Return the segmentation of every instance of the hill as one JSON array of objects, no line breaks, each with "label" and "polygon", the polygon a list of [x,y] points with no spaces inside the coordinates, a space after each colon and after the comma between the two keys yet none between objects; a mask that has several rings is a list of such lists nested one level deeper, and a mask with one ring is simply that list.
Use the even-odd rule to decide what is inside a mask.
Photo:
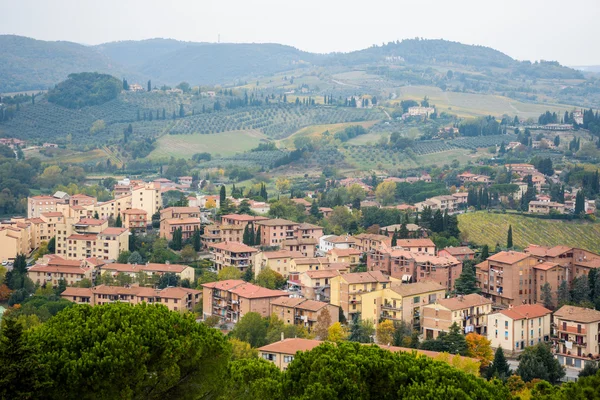
[{"label": "hill", "polygon": [[89,47],[69,42],[56,42],[42,41],[24,37],[11,35],[0,35],[0,77],[0,93],[47,89],[66,78],[71,73],[87,71],[103,72],[121,76],[123,71],[121,67],[115,65],[109,57]]},{"label": "hill", "polygon": [[117,98],[122,89],[122,82],[108,74],[90,73],[85,73],[80,73],[70,74],[67,80],[60,83],[48,92],[48,101],[67,108],[80,108],[88,106],[100,105]]},{"label": "hill", "polygon": [[513,242],[516,247],[523,248],[531,244],[548,245],[546,246],[564,245],[583,248],[595,252],[600,252],[600,244],[596,239],[600,233],[600,223],[590,223],[575,221],[548,220],[513,214],[499,214],[483,212],[475,212],[458,215],[459,229],[467,235],[467,239],[479,245],[487,244],[493,250],[498,242],[502,246],[506,246],[508,227],[512,224],[513,236]]},{"label": "hill", "polygon": [[137,41],[127,41],[111,42],[95,46],[94,49],[103,54],[115,62],[127,67],[139,67],[155,59],[163,57],[172,52],[180,49],[186,46],[186,42],[183,42],[171,39],[152,39]]}]

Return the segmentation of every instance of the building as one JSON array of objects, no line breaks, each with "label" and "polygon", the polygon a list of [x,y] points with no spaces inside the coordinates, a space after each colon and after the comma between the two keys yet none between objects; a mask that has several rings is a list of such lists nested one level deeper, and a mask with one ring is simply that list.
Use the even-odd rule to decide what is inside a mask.
[{"label": "building", "polygon": [[426,339],[433,339],[437,338],[440,332],[448,332],[451,325],[455,323],[460,327],[462,332],[466,334],[473,332],[484,335],[487,335],[487,315],[492,312],[492,301],[478,294],[469,294],[467,295],[444,299],[440,299],[435,303],[427,305],[423,307],[422,325],[424,334]]},{"label": "building", "polygon": [[59,257],[50,257],[52,258],[44,259],[27,269],[27,276],[37,285],[45,285],[51,287],[57,287],[62,279],[67,286],[77,285],[83,279],[88,279],[92,283],[96,275],[94,266],[88,264],[84,261],[70,260],[66,260]]},{"label": "building", "polygon": [[467,183],[479,183],[488,184],[490,180],[489,176],[483,175],[473,174],[469,172],[465,172],[456,176],[460,182],[462,186],[463,185]]},{"label": "building", "polygon": [[323,312],[328,312],[331,319],[331,324],[339,322],[339,308],[325,302],[304,299],[302,298],[281,297],[272,299],[270,303],[271,309],[270,314],[275,315],[286,324],[291,325],[300,325],[305,327],[310,331],[312,330],[317,321],[318,316]]},{"label": "building", "polygon": [[71,301],[78,304],[89,304],[93,306],[117,302],[123,302],[133,304],[140,304],[144,302],[150,304],[161,304],[166,306],[169,310],[182,312],[193,311],[195,306],[200,303],[202,292],[194,289],[179,287],[169,287],[161,290],[157,290],[147,287],[134,286],[130,287],[126,287],[99,285],[92,288],[84,288],[68,287],[65,291],[61,293],[61,298]]},{"label": "building", "polygon": [[528,212],[532,213],[547,214],[554,213],[563,214],[565,210],[565,205],[557,202],[545,201],[540,201],[537,200],[533,201],[529,201]]},{"label": "building", "polygon": [[515,306],[523,304],[532,304],[534,300],[534,290],[533,286],[534,272],[534,266],[539,263],[535,258],[526,253],[513,251],[502,251],[490,257],[485,261],[476,265],[476,276],[478,285],[481,291],[481,294],[491,298],[496,305],[508,306],[510,305]]},{"label": "building", "polygon": [[254,248],[238,242],[221,242],[210,245],[211,252],[214,256],[214,260],[215,268],[219,271],[225,267],[230,266],[234,266],[241,272],[245,272],[246,269],[252,267],[254,259],[254,254],[258,252],[258,250]]},{"label": "building", "polygon": [[28,204],[27,209],[27,214],[28,218],[38,218],[44,213],[54,212],[58,211],[57,204],[64,204],[68,203],[68,200],[65,200],[51,196],[43,195],[45,196],[39,196],[29,197],[27,201]]},{"label": "building", "polygon": [[282,371],[286,370],[289,364],[294,360],[294,356],[300,351],[309,351],[320,345],[323,342],[317,340],[298,338],[288,338],[259,348],[258,350],[260,358],[272,362]]},{"label": "building", "polygon": [[314,238],[311,237],[307,238],[298,238],[286,239],[281,243],[280,248],[291,252],[297,252],[301,253],[303,257],[315,257],[316,253],[316,249],[318,242],[318,240]]},{"label": "building", "polygon": [[560,264],[549,262],[544,262],[533,266],[534,276],[534,301],[543,305],[544,301],[542,297],[543,291],[543,287],[546,283],[549,284],[552,304],[557,304],[558,300],[556,294],[561,283],[567,279],[568,273],[568,269]]},{"label": "building", "polygon": [[493,313],[488,315],[487,328],[488,333],[487,337],[491,342],[493,348],[502,347],[505,351],[516,353],[523,351],[525,347],[532,346],[538,343],[550,341],[551,331],[551,311],[538,304],[523,304]]},{"label": "building", "polygon": [[461,246],[457,247],[450,247],[440,250],[438,253],[439,256],[450,256],[455,258],[461,261],[472,260],[475,258],[475,251],[465,246]]},{"label": "building", "polygon": [[285,219],[269,219],[267,220],[256,221],[255,224],[260,233],[261,245],[263,246],[280,247],[284,240],[295,238],[295,232],[299,224]]},{"label": "building", "polygon": [[200,218],[200,207],[170,207],[160,211],[160,220],[171,219],[197,218]]},{"label": "building", "polygon": [[129,231],[125,228],[108,227],[108,221],[88,218],[66,218],[64,222],[56,224],[56,254],[59,256],[69,260],[80,260],[93,257],[105,260],[116,260],[121,252],[129,250]]},{"label": "building", "polygon": [[600,354],[600,311],[587,308],[565,305],[555,312],[553,317],[556,336],[555,345],[555,356],[561,365],[582,368],[593,359],[596,360]]},{"label": "building", "polygon": [[363,312],[371,308],[371,303],[366,301],[364,309],[362,297],[366,294],[375,291],[379,291],[390,286],[394,279],[379,272],[370,272],[350,273],[337,276],[330,279],[331,293],[330,303],[341,308],[347,320],[351,320],[356,315],[360,314],[362,319],[366,319]]},{"label": "building", "polygon": [[134,282],[138,280],[138,274],[145,274],[148,279],[155,279],[159,278],[166,273],[173,273],[181,280],[189,280],[190,282],[194,282],[194,268],[185,265],[149,263],[140,265],[132,264],[110,263],[101,266],[99,272],[102,273],[108,272],[115,277],[121,273],[129,275],[133,280]]},{"label": "building", "polygon": [[340,269],[324,269],[320,270],[316,270],[306,271],[298,275],[297,282],[290,282],[290,292],[294,286],[298,286],[301,292],[302,297],[306,299],[329,302],[331,298],[331,281],[332,279],[341,275]]},{"label": "building", "polygon": [[247,312],[256,312],[265,317],[269,316],[270,312],[270,304],[271,300],[281,297],[288,297],[288,293],[281,291],[268,289],[248,283],[242,280],[225,280],[203,284],[203,309],[204,317],[216,316],[219,317],[221,323],[237,323]]},{"label": "building", "polygon": [[435,108],[431,107],[413,106],[415,107],[409,107],[407,111],[408,116],[423,116],[428,117],[432,114],[435,113]]},{"label": "building", "polygon": [[391,247],[391,238],[386,235],[372,234],[367,233],[363,233],[358,235],[354,236],[355,241],[355,245],[354,247],[363,253],[380,250],[385,247]]},{"label": "building", "polygon": [[253,266],[255,277],[264,269],[268,268],[286,277],[289,275],[291,262],[295,258],[302,258],[303,256],[301,253],[288,251],[289,250],[277,250],[279,251],[257,252],[254,256]]},{"label": "building", "polygon": [[128,230],[142,231],[142,232],[146,230],[148,218],[147,217],[147,213],[145,210],[137,209],[128,209],[122,212],[123,218],[123,226]]},{"label": "building", "polygon": [[436,247],[432,240],[428,239],[398,239],[397,241],[396,248],[411,252],[428,254],[429,255],[436,255]]},{"label": "building", "polygon": [[334,248],[327,252],[327,257],[330,263],[346,263],[353,267],[360,265],[360,259],[362,254],[359,250],[351,248],[345,249]]},{"label": "building", "polygon": [[169,241],[173,240],[173,235],[176,229],[180,229],[182,234],[182,240],[186,240],[192,237],[195,230],[201,230],[201,222],[200,218],[196,217],[187,217],[185,218],[178,218],[164,219],[160,221],[160,237],[167,239]]},{"label": "building", "polygon": [[324,253],[328,252],[334,248],[339,249],[347,249],[355,247],[356,241],[352,236],[342,236],[330,235],[326,235],[319,238],[319,250]]},{"label": "building", "polygon": [[131,200],[131,204],[130,208],[146,210],[148,221],[146,222],[151,223],[152,216],[160,210],[163,204],[162,203],[161,189],[160,184],[148,183],[136,186],[132,188]]}]

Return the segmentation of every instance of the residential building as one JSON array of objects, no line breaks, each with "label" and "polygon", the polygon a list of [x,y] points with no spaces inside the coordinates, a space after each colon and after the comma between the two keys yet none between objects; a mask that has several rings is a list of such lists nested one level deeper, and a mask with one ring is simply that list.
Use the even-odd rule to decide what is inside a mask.
[{"label": "residential building", "polygon": [[475,251],[466,246],[461,246],[457,247],[448,247],[439,251],[438,254],[440,256],[450,256],[455,258],[461,261],[473,260],[475,257]]},{"label": "residential building", "polygon": [[297,286],[301,292],[302,297],[306,299],[329,302],[331,298],[331,281],[332,279],[341,275],[340,271],[336,269],[324,269],[320,270],[314,270],[306,271],[298,275],[297,282],[290,281],[290,290],[292,290],[294,286]]},{"label": "residential building", "polygon": [[565,210],[565,205],[560,203],[548,201],[540,201],[536,200],[529,202],[528,211],[531,213],[547,214],[554,213],[563,214]]},{"label": "residential building", "polygon": [[131,199],[131,208],[144,210],[147,213],[148,223],[151,223],[151,219],[154,214],[160,210],[163,204],[162,203],[161,189],[160,184],[150,183],[135,186],[132,190]]},{"label": "residential building", "polygon": [[252,268],[254,255],[258,250],[254,248],[238,242],[221,242],[210,245],[211,252],[214,256],[214,260],[215,268],[219,271],[225,267],[230,266],[234,266],[241,272],[245,272],[246,268]]},{"label": "residential building", "polygon": [[492,300],[478,294],[469,294],[467,295],[444,299],[440,299],[436,302],[423,307],[422,324],[423,329],[426,339],[433,339],[437,338],[440,332],[449,332],[449,327],[455,323],[460,327],[462,332],[466,334],[473,332],[478,334],[487,335],[487,315],[492,312]]},{"label": "residential building", "polygon": [[345,249],[334,248],[327,252],[327,257],[330,263],[348,263],[352,267],[358,266],[360,263],[360,258],[362,254],[359,250],[351,248]]},{"label": "residential building", "polygon": [[335,323],[339,321],[339,311],[338,307],[332,305],[321,301],[309,300],[303,298],[279,297],[271,300],[270,305],[271,307],[270,314],[275,315],[286,324],[291,325],[300,325],[306,327],[310,332],[315,324],[320,313],[325,312],[329,313],[331,320],[331,324]]},{"label": "residential building", "polygon": [[44,195],[42,196],[34,196],[27,199],[28,206],[27,207],[27,218],[38,218],[44,213],[54,212],[58,211],[57,206],[59,204],[64,204],[68,203],[68,200],[65,200],[51,196]]},{"label": "residential building", "polygon": [[298,280],[299,275],[304,272],[314,270],[319,270],[328,268],[331,264],[326,257],[315,257],[313,258],[295,258],[291,260],[290,265],[289,271],[290,275],[290,280]]},{"label": "residential building", "polygon": [[257,252],[254,256],[253,267],[255,278],[263,269],[268,268],[288,278],[291,262],[294,258],[303,258],[302,254],[298,252],[293,252],[286,250],[277,250],[279,251]]},{"label": "residential building", "polygon": [[379,250],[385,247],[391,247],[391,238],[385,235],[363,233],[358,235],[354,236],[355,241],[355,245],[354,247],[363,253]]},{"label": "residential building", "polygon": [[493,313],[488,315],[487,328],[488,333],[487,337],[491,342],[493,348],[501,347],[510,353],[518,353],[522,351],[527,347],[543,342],[547,342],[550,340],[551,328],[551,311],[538,304],[523,304]]},{"label": "residential building", "polygon": [[341,308],[347,320],[351,320],[356,314],[361,314],[362,318],[366,319],[363,313],[372,308],[370,302],[365,302],[363,307],[362,296],[367,293],[384,289],[390,286],[394,278],[384,275],[381,272],[375,271],[369,272],[349,273],[333,277],[330,281],[331,289],[330,287],[331,294],[330,303]]},{"label": "residential building", "polygon": [[299,239],[314,239],[317,243],[323,235],[323,228],[317,225],[306,223],[299,223],[296,229],[296,237]]},{"label": "residential building", "polygon": [[173,235],[176,229],[181,229],[182,235],[182,239],[186,240],[192,237],[196,229],[199,230],[201,229],[201,222],[200,218],[196,217],[188,217],[186,218],[182,218],[162,219],[160,222],[160,237],[165,238],[169,241],[173,240]]},{"label": "residential building", "polygon": [[92,257],[99,258],[105,260],[116,260],[121,252],[129,250],[129,231],[124,228],[120,228],[108,227],[108,220],[85,218],[78,219],[74,218],[66,218],[64,222],[56,224],[56,254],[68,260],[80,260]]},{"label": "residential building", "polygon": [[323,342],[317,340],[298,338],[288,338],[259,348],[258,350],[260,358],[274,363],[280,370],[285,371],[290,363],[292,362],[297,352],[302,351],[309,351],[320,345]]},{"label": "residential building", "polygon": [[422,239],[398,239],[397,241],[396,248],[411,252],[428,254],[429,255],[436,255],[436,247],[432,240],[424,238]]},{"label": "residential building", "polygon": [[59,285],[61,280],[64,280],[65,284],[69,286],[77,285],[83,279],[88,279],[91,283],[96,276],[94,266],[88,264],[84,261],[72,260],[66,260],[59,257],[53,257],[48,259],[43,259],[31,267],[27,271],[27,276],[37,285],[45,285],[51,287],[55,287]]},{"label": "residential building", "polygon": [[121,273],[129,275],[133,280],[135,282],[141,274],[145,274],[148,279],[158,278],[167,273],[173,273],[181,280],[189,280],[190,282],[194,282],[194,268],[185,265],[150,263],[137,265],[133,264],[110,263],[100,266],[100,273],[108,272],[114,277]]},{"label": "residential building", "polygon": [[600,311],[592,309],[567,305],[565,305],[554,313],[554,324],[556,336],[555,344],[556,351],[555,356],[561,365],[579,368],[583,368],[588,363],[597,359],[600,354]]},{"label": "residential building", "polygon": [[242,280],[227,280],[203,284],[203,309],[204,317],[215,316],[219,317],[221,323],[237,323],[247,312],[256,312],[265,317],[269,316],[270,312],[270,303],[272,299],[283,297],[288,297],[288,293],[281,291],[268,289],[248,283]]},{"label": "residential building", "polygon": [[[410,224],[406,224],[406,228],[408,232],[408,237],[413,239],[425,237],[427,236],[427,231],[423,228],[416,224],[408,223]],[[380,228],[379,233],[393,238],[394,233],[400,233],[403,224],[394,224],[384,227]]]},{"label": "residential building", "polygon": [[543,293],[543,287],[547,282],[550,286],[551,303],[556,305],[558,303],[557,292],[560,285],[563,281],[567,280],[568,272],[568,268],[560,265],[560,264],[549,262],[544,262],[533,266],[534,278],[534,282],[533,286],[534,290],[534,301],[543,305],[544,301],[542,297]]},{"label": "residential building", "polygon": [[294,239],[296,229],[299,224],[294,222],[283,219],[270,219],[268,220],[256,221],[255,225],[260,232],[261,244],[263,246],[279,247],[285,239]]},{"label": "residential building", "polygon": [[122,212],[123,218],[123,226],[128,230],[142,231],[142,232],[146,230],[148,218],[147,217],[147,213],[145,210],[137,209],[128,209]]},{"label": "residential building", "polygon": [[467,183],[482,183],[486,184],[489,183],[490,179],[488,176],[483,175],[473,174],[469,172],[465,172],[463,173],[458,175],[457,177],[462,186],[463,185]]},{"label": "residential building", "polygon": [[200,218],[200,207],[170,207],[160,211],[160,220],[171,219]]},{"label": "residential building", "polygon": [[356,241],[352,236],[346,236],[326,235],[319,238],[319,250],[324,253],[328,252],[334,248],[341,249],[347,249],[355,247]]},{"label": "residential building", "polygon": [[297,238],[285,239],[280,245],[281,249],[293,252],[297,252],[301,253],[303,257],[315,257],[318,240],[314,238],[311,237],[307,238]]}]

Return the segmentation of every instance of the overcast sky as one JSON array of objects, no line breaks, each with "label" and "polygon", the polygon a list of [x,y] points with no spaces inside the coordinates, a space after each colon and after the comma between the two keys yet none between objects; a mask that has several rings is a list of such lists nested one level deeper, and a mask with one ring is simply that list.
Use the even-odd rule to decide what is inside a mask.
[{"label": "overcast sky", "polygon": [[387,0],[380,1],[328,0],[106,0],[0,0],[0,33],[22,35],[45,40],[65,40],[88,44],[97,44],[110,41],[142,39],[160,37],[191,41],[216,42],[219,34],[222,42],[273,42],[291,45],[311,52],[351,51],[390,41],[413,37],[438,38],[492,47],[520,60],[556,60],[567,65],[600,65],[600,52],[589,51],[600,36],[600,0],[427,0],[423,1]]}]

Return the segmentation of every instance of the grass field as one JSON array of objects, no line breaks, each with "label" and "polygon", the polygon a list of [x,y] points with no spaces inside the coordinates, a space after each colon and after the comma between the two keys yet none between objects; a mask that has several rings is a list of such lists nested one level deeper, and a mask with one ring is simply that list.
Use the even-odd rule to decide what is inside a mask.
[{"label": "grass field", "polygon": [[526,247],[530,244],[535,244],[551,246],[558,245],[564,245],[583,248],[595,252],[600,252],[600,243],[597,239],[600,235],[600,223],[595,223],[575,221],[546,220],[528,217],[515,214],[496,214],[484,212],[476,212],[459,215],[459,229],[467,234],[467,239],[480,245],[486,244],[494,249],[498,242],[501,246],[506,246],[508,227],[512,224],[514,245],[520,248]]},{"label": "grass field", "polygon": [[267,137],[257,130],[250,130],[246,131],[232,131],[215,134],[168,135],[164,135],[157,140],[157,148],[148,156],[154,159],[168,157],[185,158],[189,158],[196,153],[207,152],[213,155],[228,156],[234,155],[239,152],[248,151],[256,146]]},{"label": "grass field", "polygon": [[355,122],[332,124],[313,125],[301,129],[297,131],[290,136],[278,142],[280,148],[294,149],[294,140],[298,137],[317,137],[327,130],[332,135],[350,126],[354,126],[359,125],[367,129],[380,121],[376,120],[373,121]]},{"label": "grass field", "polygon": [[533,118],[537,120],[540,114],[548,110],[563,114],[565,110],[570,110],[574,107],[566,105],[542,104],[524,103],[504,96],[453,92],[446,92],[436,87],[418,86],[406,86],[399,89],[398,97],[397,101],[408,99],[421,100],[426,96],[429,98],[430,103],[435,105],[441,111],[445,111],[463,117],[472,117],[486,115],[500,116],[506,114],[513,116],[517,115],[522,118]]},{"label": "grass field", "polygon": [[26,158],[30,158],[34,157],[38,158],[42,161],[50,164],[61,163],[87,163],[103,161],[113,156],[109,157],[105,151],[101,149],[97,149],[85,152],[79,152],[62,149],[57,149],[55,157],[47,157],[39,153],[39,149],[25,149],[24,154]]}]

